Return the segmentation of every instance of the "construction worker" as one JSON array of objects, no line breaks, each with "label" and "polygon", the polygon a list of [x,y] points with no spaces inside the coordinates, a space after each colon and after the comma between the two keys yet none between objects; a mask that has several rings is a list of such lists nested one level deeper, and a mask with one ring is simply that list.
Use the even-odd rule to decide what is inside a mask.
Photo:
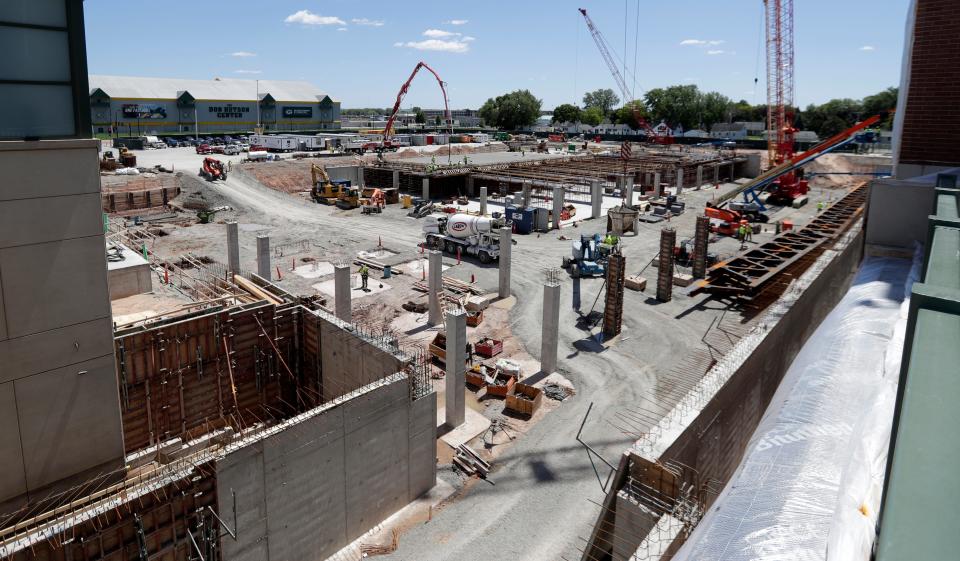
[{"label": "construction worker", "polygon": [[819,201],[817,205],[817,211],[818,213],[822,211],[823,210],[825,205],[823,201]]},{"label": "construction worker", "polygon": [[359,270],[359,273],[361,277],[362,285],[361,289],[368,292],[368,286],[369,268],[364,264],[362,264]]},{"label": "construction worker", "polygon": [[744,249],[746,245],[747,226],[743,220],[737,230],[738,237],[741,242],[740,250]]}]

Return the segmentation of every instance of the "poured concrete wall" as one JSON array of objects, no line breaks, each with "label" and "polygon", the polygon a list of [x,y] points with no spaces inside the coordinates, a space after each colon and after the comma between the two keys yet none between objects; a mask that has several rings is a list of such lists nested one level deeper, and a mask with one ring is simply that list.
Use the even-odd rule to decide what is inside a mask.
[{"label": "poured concrete wall", "polygon": [[359,337],[355,332],[345,329],[345,324],[336,319],[319,316],[321,370],[323,374],[323,401],[328,401],[378,380],[386,375],[400,371],[406,363],[394,355]]},{"label": "poured concrete wall", "polygon": [[118,397],[115,384],[111,316],[107,285],[105,246],[101,213],[97,142],[90,140],[0,142],[0,170],[4,170],[0,193],[0,475],[0,513],[94,472],[108,472],[121,466],[123,453]]},{"label": "poured concrete wall", "polygon": [[216,463],[220,513],[230,513],[235,492],[237,507],[237,540],[222,538],[223,559],[251,561],[321,560],[330,556],[434,486],[435,480],[435,431],[436,397],[433,393],[411,402],[407,378],[395,375],[388,380],[364,388],[359,395],[339,404],[329,404],[300,420],[292,420],[284,430],[230,454]]},{"label": "poured concrete wall", "polygon": [[935,175],[923,177],[913,178],[909,180],[883,179],[874,180],[871,185],[867,209],[866,228],[866,243],[868,248],[878,247],[890,247],[912,251],[914,242],[926,243],[928,217],[933,211]]}]

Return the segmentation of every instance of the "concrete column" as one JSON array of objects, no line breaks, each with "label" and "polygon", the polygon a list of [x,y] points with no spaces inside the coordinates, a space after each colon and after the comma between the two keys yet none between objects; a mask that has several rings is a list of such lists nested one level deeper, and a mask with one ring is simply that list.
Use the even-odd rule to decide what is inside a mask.
[{"label": "concrete column", "polygon": [[714,183],[718,183],[720,180],[720,168],[719,164],[713,164],[713,171]]},{"label": "concrete column", "polygon": [[396,170],[392,172],[392,182],[393,188],[398,189],[399,191],[400,183],[400,171]]},{"label": "concrete column", "polygon": [[357,172],[358,184],[361,189],[365,188],[364,166],[357,166]]},{"label": "concrete column", "polygon": [[257,274],[267,280],[271,280],[271,266],[270,249],[269,236],[259,235],[257,237]]},{"label": "concrete column", "polygon": [[509,226],[500,228],[499,235],[500,252],[499,259],[499,298],[506,298],[510,296],[511,292],[510,287],[511,281],[510,277],[512,238],[512,232]]},{"label": "concrete column", "polygon": [[679,198],[683,188],[683,175],[684,173],[683,168],[679,167],[676,170],[676,194]]},{"label": "concrete column", "polygon": [[445,424],[450,428],[454,428],[465,423],[465,375],[466,317],[464,310],[458,309],[446,312],[446,316],[445,401]]},{"label": "concrete column", "polygon": [[640,229],[640,212],[636,212],[638,213],[634,216],[633,223],[633,231],[635,235],[639,235]]},{"label": "concrete column", "polygon": [[625,203],[628,208],[633,208],[634,204],[634,176],[630,176],[625,179]]},{"label": "concrete column", "polygon": [[560,219],[564,202],[564,188],[561,186],[556,186],[553,190],[553,229],[560,229]]},{"label": "concrete column", "polygon": [[425,201],[430,199],[429,178],[423,178],[422,183],[422,197]]},{"label": "concrete column", "polygon": [[522,208],[529,208],[531,201],[531,186],[528,180],[524,180],[522,184]]},{"label": "concrete column", "polygon": [[238,229],[238,225],[237,221],[227,222],[227,252],[228,270],[233,273],[240,273],[239,242]]},{"label": "concrete column", "polygon": [[480,186],[480,212],[481,216],[485,216],[487,213],[487,186]]},{"label": "concrete column", "polygon": [[657,171],[654,175],[654,198],[662,198],[662,192],[661,173]]},{"label": "concrete column", "polygon": [[348,323],[352,322],[351,297],[351,274],[349,265],[335,265],[335,283],[334,287],[335,307],[335,315],[340,319]]},{"label": "concrete column", "polygon": [[475,196],[474,179],[472,175],[467,175],[466,182],[466,186],[467,196],[471,198]]},{"label": "concrete column", "polygon": [[696,169],[696,188],[698,189],[702,186],[703,182],[703,165],[698,165]]},{"label": "concrete column", "polygon": [[443,319],[441,315],[440,295],[443,290],[442,281],[442,253],[434,250],[429,252],[428,261],[428,292],[429,310],[428,321],[429,325],[434,326],[440,325]]},{"label": "concrete column", "polygon": [[599,219],[602,213],[602,199],[603,195],[600,180],[592,180],[591,185],[592,218]]},{"label": "concrete column", "polygon": [[541,371],[548,374],[556,371],[558,355],[558,338],[560,295],[560,283],[549,282],[544,285],[542,320],[541,355]]}]

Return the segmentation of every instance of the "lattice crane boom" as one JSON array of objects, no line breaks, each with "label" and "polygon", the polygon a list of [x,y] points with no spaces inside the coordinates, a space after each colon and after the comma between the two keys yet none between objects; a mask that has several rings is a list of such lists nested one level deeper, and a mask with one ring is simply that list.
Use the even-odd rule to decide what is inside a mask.
[{"label": "lattice crane boom", "polygon": [[796,130],[793,125],[794,87],[794,33],[793,0],[764,0],[766,37],[767,89],[767,107],[768,153],[771,167],[790,160],[794,150],[794,134]]}]

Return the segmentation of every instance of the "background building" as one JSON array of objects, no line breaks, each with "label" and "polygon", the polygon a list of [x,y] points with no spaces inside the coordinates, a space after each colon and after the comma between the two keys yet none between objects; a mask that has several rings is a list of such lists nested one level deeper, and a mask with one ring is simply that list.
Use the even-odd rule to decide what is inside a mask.
[{"label": "background building", "polygon": [[308,82],[288,81],[224,79],[198,80],[90,75],[89,82],[91,119],[94,133],[103,134],[114,133],[127,136],[157,133],[196,133],[250,131],[260,122],[266,130],[312,130],[340,128],[340,102]]}]

